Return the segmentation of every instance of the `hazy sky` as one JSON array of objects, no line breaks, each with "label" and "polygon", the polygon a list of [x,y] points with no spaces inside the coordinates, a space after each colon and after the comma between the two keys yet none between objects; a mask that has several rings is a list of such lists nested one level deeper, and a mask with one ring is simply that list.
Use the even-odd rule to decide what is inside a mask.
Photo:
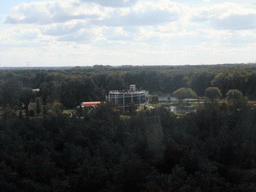
[{"label": "hazy sky", "polygon": [[21,66],[83,66],[99,64],[108,65],[167,65],[200,64],[245,63],[256,62],[256,1],[250,0],[235,0],[231,1],[219,0],[177,0],[173,1],[167,0],[47,0],[1,0],[0,9],[0,67]]}]

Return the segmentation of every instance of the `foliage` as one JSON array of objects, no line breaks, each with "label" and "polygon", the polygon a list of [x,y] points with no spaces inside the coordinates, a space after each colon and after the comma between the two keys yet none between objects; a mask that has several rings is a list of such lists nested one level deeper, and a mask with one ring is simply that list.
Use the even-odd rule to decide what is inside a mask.
[{"label": "foliage", "polygon": [[190,88],[186,88],[185,87],[181,88],[173,92],[173,96],[179,99],[179,100],[183,100],[187,98],[196,98],[197,96],[195,92],[195,91]]},{"label": "foliage", "polygon": [[208,97],[213,103],[214,99],[217,99],[221,97],[222,95],[221,91],[217,88],[219,87],[208,87],[205,92],[206,97]]},{"label": "foliage", "polygon": [[158,103],[159,99],[159,96],[157,95],[150,95],[149,98],[150,96],[150,101],[155,104]]},{"label": "foliage", "polygon": [[242,91],[241,93],[240,91],[236,89],[232,89],[228,91],[227,94],[227,100],[234,99],[238,101],[242,99],[243,97]]},{"label": "foliage", "polygon": [[[66,192],[79,191],[255,191],[254,178],[256,139],[255,141],[256,110],[247,106],[247,99],[244,95],[251,99],[255,99],[256,93],[256,65],[218,65],[216,66],[153,66],[143,67],[123,66],[118,68],[106,66],[83,67],[43,70],[16,70],[8,71],[0,70],[1,103],[3,107],[3,117],[0,121],[0,187],[2,191],[62,191]],[[84,111],[80,118],[75,116],[69,117],[61,113],[64,107],[71,109],[83,101],[104,100],[105,96],[109,89],[126,89],[129,84],[136,84],[138,88],[142,88],[151,92],[162,92],[167,95],[181,88],[187,90],[191,88],[200,96],[204,95],[206,89],[211,86],[217,87],[225,96],[228,92],[228,104],[206,103],[195,113],[177,115],[164,108],[154,109],[143,108],[128,118],[120,118],[119,112],[114,110],[109,104],[102,104],[90,112]],[[15,110],[23,104],[25,109],[29,102],[41,103],[40,98],[42,98],[44,118],[15,117]],[[162,128],[156,138],[148,133],[149,128]],[[162,151],[162,156],[158,155],[153,149],[155,142],[155,148]],[[30,92],[34,88],[41,88],[41,92],[37,93]]]},{"label": "foliage", "polygon": [[61,114],[62,114],[63,110],[63,105],[60,103],[56,101],[51,105],[51,109],[50,109],[52,114],[54,115]]},{"label": "foliage", "polygon": [[19,97],[21,93],[22,88],[22,84],[21,83],[17,78],[12,78],[14,79],[8,79],[1,87],[0,94],[1,98],[1,102],[3,106],[6,106],[8,103],[11,107],[18,104]]},{"label": "foliage", "polygon": [[35,100],[36,106],[36,110],[35,110],[37,115],[40,115],[43,110],[43,108],[42,101],[40,97],[37,97]]},{"label": "foliage", "polygon": [[[42,118],[13,118],[10,122],[0,118],[1,137],[0,144],[1,148],[0,155],[0,187],[6,191],[86,191],[147,191],[151,190],[160,191],[194,191],[198,190],[205,191],[212,189],[223,191],[231,191],[237,189],[241,191],[250,191],[254,187],[247,183],[253,182],[254,174],[249,169],[253,169],[254,165],[256,142],[254,137],[256,122],[256,111],[247,109],[234,112],[221,111],[210,105],[197,112],[178,117],[164,108],[148,110],[143,110],[134,116],[121,120],[119,114],[108,104],[102,104],[86,115],[86,119],[72,117],[70,118],[60,114],[56,116],[46,116]],[[154,124],[158,123],[159,117],[163,130],[161,137],[157,142],[163,146],[163,156],[157,158],[155,151],[151,149],[152,140],[147,131]]]},{"label": "foliage", "polygon": [[137,107],[134,103],[133,101],[132,103],[130,103],[128,108],[129,112],[129,115],[132,116],[136,114],[136,111]]},{"label": "foliage", "polygon": [[171,101],[171,97],[168,93],[167,97],[168,101]]}]

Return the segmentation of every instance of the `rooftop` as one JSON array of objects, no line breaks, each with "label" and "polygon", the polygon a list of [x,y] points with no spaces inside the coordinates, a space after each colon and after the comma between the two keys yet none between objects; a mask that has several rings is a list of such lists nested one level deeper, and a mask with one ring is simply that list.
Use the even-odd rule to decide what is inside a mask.
[{"label": "rooftop", "polygon": [[148,91],[144,90],[135,91],[125,90],[111,90],[110,89],[109,94],[142,94],[143,93],[148,94]]}]

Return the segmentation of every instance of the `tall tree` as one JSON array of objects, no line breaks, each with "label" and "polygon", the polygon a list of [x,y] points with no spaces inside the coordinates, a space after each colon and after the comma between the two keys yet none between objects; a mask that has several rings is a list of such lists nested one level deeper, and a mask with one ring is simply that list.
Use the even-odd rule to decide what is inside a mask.
[{"label": "tall tree", "polygon": [[243,97],[243,96],[242,92],[236,89],[232,89],[230,90],[229,90],[227,94],[227,98],[228,100],[232,99],[236,99],[238,101],[242,99]]},{"label": "tall tree", "polygon": [[11,108],[12,107],[18,104],[19,96],[21,95],[22,89],[22,83],[16,78],[12,78],[14,79],[9,79],[2,85],[0,94],[2,101],[2,105],[5,106],[7,104],[9,104]]},{"label": "tall tree", "polygon": [[216,99],[217,99],[221,97],[222,95],[221,90],[220,92],[219,88],[215,87],[208,87],[205,92],[207,98],[208,97],[213,103],[215,98]]},{"label": "tall tree", "polygon": [[43,109],[42,103],[42,99],[39,97],[38,96],[35,100],[36,104],[36,114],[39,115],[40,115]]},{"label": "tall tree", "polygon": [[184,88],[181,88],[177,90],[174,92],[173,91],[173,96],[179,99],[179,100],[183,100],[187,98],[196,98],[197,96],[197,95],[194,90],[193,90],[190,88],[182,87]]},{"label": "tall tree", "polygon": [[24,106],[22,107],[24,107],[26,111],[26,115],[28,116],[28,108],[29,102],[33,101],[34,99],[34,94],[33,94],[31,89],[29,88],[23,88],[21,92],[21,94],[19,98],[20,104],[24,104]]}]

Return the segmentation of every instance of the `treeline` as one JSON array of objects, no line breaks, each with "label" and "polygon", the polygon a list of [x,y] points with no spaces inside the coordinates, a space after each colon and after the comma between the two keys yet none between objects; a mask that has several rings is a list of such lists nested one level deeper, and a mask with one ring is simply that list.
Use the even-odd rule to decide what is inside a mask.
[{"label": "treeline", "polygon": [[[202,191],[255,191],[255,174],[256,142],[255,137],[256,111],[244,106],[240,111],[220,111],[216,103],[210,103],[196,113],[191,113],[185,116],[179,117],[163,108],[151,110],[145,109],[135,114],[130,119],[122,120],[118,112],[113,110],[111,106],[103,105],[88,113],[83,114],[83,118],[77,117],[68,118],[62,115],[48,116],[41,118],[17,117],[10,120],[0,119],[0,185],[1,191],[38,191],[45,192],[60,191],[65,192],[100,191],[149,191],[153,192],[166,191],[181,191],[185,192]],[[153,130],[158,130],[159,135],[152,131],[152,125],[156,125]],[[153,133],[154,137],[149,136]]]},{"label": "treeline", "polygon": [[[35,101],[35,97],[40,97],[44,105],[57,101],[61,103],[67,108],[72,108],[84,101],[105,101],[105,95],[109,90],[118,89],[128,89],[130,84],[136,84],[137,88],[147,90],[151,93],[166,94],[171,94],[176,90],[182,87],[190,88],[195,91],[198,96],[205,96],[205,90],[209,87],[218,87],[224,97],[229,89],[238,89],[242,94],[250,99],[255,99],[256,95],[256,65],[225,65],[203,66],[154,66],[150,67],[128,66],[117,67],[105,66],[96,66],[92,67],[77,67],[68,69],[52,70],[4,70],[0,71],[0,103],[3,107],[8,104],[12,107],[19,106],[23,103],[27,106],[30,101]],[[40,92],[36,94],[32,94],[31,89],[40,88]]]}]

